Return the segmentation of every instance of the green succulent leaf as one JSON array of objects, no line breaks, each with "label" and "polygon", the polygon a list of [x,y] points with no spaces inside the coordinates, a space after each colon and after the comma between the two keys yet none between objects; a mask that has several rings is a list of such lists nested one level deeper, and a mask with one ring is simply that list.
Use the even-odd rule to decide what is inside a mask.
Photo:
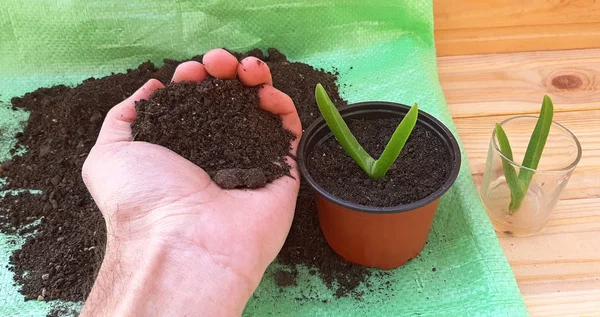
[{"label": "green succulent leaf", "polygon": [[369,175],[375,160],[367,153],[354,136],[349,129],[346,123],[337,109],[328,96],[321,84],[317,84],[316,91],[316,98],[319,109],[331,131],[347,154]]},{"label": "green succulent leaf", "polygon": [[549,134],[553,118],[554,109],[552,101],[548,96],[544,96],[541,112],[533,132],[526,151],[522,165],[531,169],[522,169],[519,173],[519,180],[523,188],[527,189],[529,186],[534,173],[532,170],[537,169]]},{"label": "green succulent leaf", "polygon": [[418,115],[418,108],[417,104],[414,104],[396,129],[385,148],[378,160],[373,164],[371,177],[376,178],[380,178],[384,177],[391,166],[394,163],[401,152],[417,121]]},{"label": "green succulent leaf", "polygon": [[513,156],[511,147],[508,139],[506,134],[504,130],[500,124],[496,124],[496,136],[499,144],[500,150],[503,153],[505,157],[501,157],[504,175],[511,194],[511,201],[509,207],[510,214],[516,210],[514,205],[516,201],[523,200],[519,197],[523,196],[523,190],[518,180],[518,176],[514,166],[510,163],[513,161]]},{"label": "green succulent leaf", "polygon": [[[515,180],[515,169],[511,164],[503,159],[503,169],[507,183],[511,192],[511,201],[509,205],[509,213],[515,213],[521,206],[534,174],[534,170],[537,169],[551,128],[554,111],[553,104],[549,96],[544,96],[542,106],[539,117],[529,142],[522,164],[525,168],[521,168],[518,175]],[[496,125],[496,134],[500,145],[500,149],[504,156],[512,160],[512,151],[505,132],[500,125]]]},{"label": "green succulent leaf", "polygon": [[353,135],[337,109],[328,96],[321,84],[317,84],[315,93],[318,107],[331,131],[347,154],[355,161],[368,176],[375,179],[384,177],[401,152],[416,123],[418,116],[418,106],[415,104],[403,119],[395,131],[379,159],[375,160],[368,154]]}]

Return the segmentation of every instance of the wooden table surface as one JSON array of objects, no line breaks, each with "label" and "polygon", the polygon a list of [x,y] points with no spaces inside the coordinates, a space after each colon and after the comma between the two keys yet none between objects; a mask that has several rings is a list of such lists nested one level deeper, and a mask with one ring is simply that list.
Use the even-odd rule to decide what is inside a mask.
[{"label": "wooden table surface", "polygon": [[499,236],[500,242],[512,267],[526,304],[532,316],[600,316],[600,49],[515,53],[485,55],[438,57],[440,81],[468,158],[475,183],[479,187],[482,178],[488,146],[494,124],[516,114],[538,114],[543,96],[547,94],[553,99],[556,111],[554,120],[564,125],[578,137],[583,150],[582,158],[552,215],[550,222],[542,233],[532,237],[520,238]]}]

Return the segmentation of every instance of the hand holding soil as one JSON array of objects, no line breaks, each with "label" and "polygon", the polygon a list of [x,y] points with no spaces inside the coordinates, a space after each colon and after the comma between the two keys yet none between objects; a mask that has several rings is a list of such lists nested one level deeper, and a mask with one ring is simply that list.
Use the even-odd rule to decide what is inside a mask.
[{"label": "hand holding soil", "polygon": [[[289,176],[278,177],[261,188],[224,190],[216,184],[205,170],[165,147],[155,144],[133,140],[131,124],[137,119],[136,101],[148,99],[151,94],[164,86],[158,80],[150,80],[128,99],[115,106],[107,115],[97,140],[83,167],[83,179],[106,220],[108,234],[105,259],[81,316],[130,314],[134,312],[139,315],[160,314],[159,309],[168,309],[170,315],[184,314],[171,304],[170,298],[190,305],[181,308],[204,316],[241,314],[245,304],[259,283],[266,268],[275,258],[282,246],[291,225],[300,180],[295,161],[288,156],[283,163],[289,164]],[[268,66],[257,58],[249,57],[239,63],[235,57],[224,50],[209,51],[204,57],[203,64],[191,61],[179,65],[173,77],[173,83],[203,81],[216,87],[222,82],[206,77],[210,75],[218,79],[233,79],[237,77],[244,86],[261,86],[256,90],[261,108],[281,117],[282,127],[297,136],[291,141],[290,154],[295,155],[302,128],[293,102],[287,95],[271,86],[272,81]],[[172,91],[170,85],[163,91]],[[200,306],[194,311],[190,306]],[[197,135],[197,139],[209,136]]]}]

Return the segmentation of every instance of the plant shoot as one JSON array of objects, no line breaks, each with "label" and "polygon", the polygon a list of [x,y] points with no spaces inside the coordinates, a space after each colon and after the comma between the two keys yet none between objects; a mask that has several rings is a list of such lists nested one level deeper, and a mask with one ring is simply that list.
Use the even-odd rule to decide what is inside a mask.
[{"label": "plant shoot", "polygon": [[501,158],[503,167],[503,171],[506,181],[511,193],[511,200],[509,206],[509,213],[512,214],[519,209],[524,199],[534,174],[537,168],[550,131],[554,111],[552,102],[549,96],[544,96],[541,112],[531,137],[521,166],[526,167],[520,169],[518,176],[514,166],[510,163],[513,161],[513,153],[507,136],[504,130],[500,124],[496,124],[495,130],[501,153],[505,156]]},{"label": "plant shoot", "polygon": [[319,109],[331,131],[347,154],[355,161],[368,176],[374,179],[383,178],[393,163],[394,163],[401,152],[415,125],[418,117],[418,107],[415,103],[402,120],[396,129],[378,160],[373,159],[364,149],[349,129],[346,123],[337,109],[328,96],[321,84],[316,85],[316,98]]}]

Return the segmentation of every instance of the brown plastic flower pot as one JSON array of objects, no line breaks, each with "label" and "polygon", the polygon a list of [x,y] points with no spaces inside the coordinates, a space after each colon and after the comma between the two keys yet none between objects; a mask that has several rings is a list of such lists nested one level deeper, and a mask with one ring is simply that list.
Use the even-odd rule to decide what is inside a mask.
[{"label": "brown plastic flower pot", "polygon": [[[331,248],[346,260],[360,265],[382,269],[392,269],[402,265],[419,254],[425,245],[440,198],[447,192],[457,178],[461,163],[461,157],[459,145],[452,133],[437,119],[423,111],[419,111],[418,124],[423,124],[439,135],[449,152],[451,159],[448,163],[453,167],[442,186],[424,199],[408,204],[391,207],[378,207],[359,205],[339,198],[324,190],[313,178],[305,162],[316,145],[333,136],[323,118],[319,118],[305,131],[298,150],[299,167],[304,178],[316,192],[316,205],[323,234]],[[338,108],[344,119],[403,117],[410,110],[409,106],[388,102],[363,102]]]}]

